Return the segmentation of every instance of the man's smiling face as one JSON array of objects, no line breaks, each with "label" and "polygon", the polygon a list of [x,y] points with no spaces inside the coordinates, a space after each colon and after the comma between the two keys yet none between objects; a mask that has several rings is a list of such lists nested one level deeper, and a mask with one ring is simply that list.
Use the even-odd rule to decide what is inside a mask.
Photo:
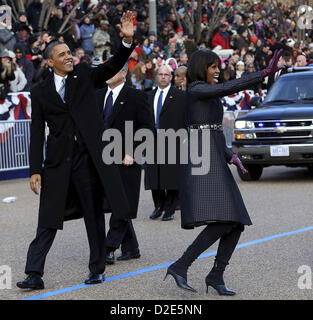
[{"label": "man's smiling face", "polygon": [[47,60],[49,66],[53,69],[56,74],[62,76],[62,77],[66,76],[69,72],[73,71],[73,57],[69,48],[66,44],[59,44],[54,47],[51,55]]}]

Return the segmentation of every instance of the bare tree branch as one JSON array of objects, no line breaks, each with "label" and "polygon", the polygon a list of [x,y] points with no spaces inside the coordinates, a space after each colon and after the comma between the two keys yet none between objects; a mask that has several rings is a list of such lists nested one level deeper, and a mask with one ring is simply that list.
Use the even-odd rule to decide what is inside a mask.
[{"label": "bare tree branch", "polygon": [[48,8],[49,4],[49,0],[44,0],[41,11],[39,19],[38,26],[40,29],[41,31],[42,29],[42,28],[46,12]]},{"label": "bare tree branch", "polygon": [[[90,14],[88,13],[86,14],[79,19],[77,19],[78,24],[79,23],[85,19],[85,17],[86,17]],[[61,34],[67,33],[66,32],[70,29],[71,29],[72,26],[69,26],[69,27],[62,31]],[[95,19],[100,15],[101,15],[103,14],[99,12],[94,15],[94,19]],[[108,20],[107,15],[105,15],[105,19]]]},{"label": "bare tree branch", "polygon": [[179,28],[182,28],[182,25],[181,20],[176,8],[176,1],[174,0],[170,0],[172,8],[173,8],[175,16],[176,16],[176,18],[178,25]]},{"label": "bare tree branch", "polygon": [[51,13],[55,5],[55,0],[51,0],[50,4],[49,5],[48,11],[46,17],[43,28],[46,30],[48,26],[49,21],[51,17]]},{"label": "bare tree branch", "polygon": [[[17,11],[14,3],[13,0],[10,0],[11,5],[12,9],[12,14],[13,12],[12,16],[15,21],[19,20],[18,19],[18,13]],[[6,0],[4,1],[7,5],[8,4]]]},{"label": "bare tree branch", "polygon": [[223,1],[217,0],[215,0],[214,6],[214,10],[211,18],[210,21],[207,34],[206,37],[206,42],[208,42],[215,28],[219,25],[220,21],[224,16],[226,17],[232,12],[233,8],[231,7],[226,10],[226,13],[223,7],[221,6],[222,2]]},{"label": "bare tree branch", "polygon": [[192,20],[188,11],[187,5],[185,0],[184,2],[185,16],[187,17],[186,21],[188,29],[189,34],[194,34],[194,27],[192,21]]},{"label": "bare tree branch", "polygon": [[191,21],[193,25],[194,23],[194,6],[195,0],[192,0],[192,5],[191,3],[192,8],[191,15]]},{"label": "bare tree branch", "polygon": [[196,42],[199,42],[201,37],[201,31],[202,15],[202,0],[198,0],[197,14],[196,25]]},{"label": "bare tree branch", "polygon": [[58,31],[59,34],[62,33],[63,30],[67,24],[71,17],[79,6],[81,5],[84,0],[79,0],[79,1],[73,8],[63,23]]},{"label": "bare tree branch", "polygon": [[25,12],[25,9],[23,0],[17,0],[17,4],[18,12]]}]

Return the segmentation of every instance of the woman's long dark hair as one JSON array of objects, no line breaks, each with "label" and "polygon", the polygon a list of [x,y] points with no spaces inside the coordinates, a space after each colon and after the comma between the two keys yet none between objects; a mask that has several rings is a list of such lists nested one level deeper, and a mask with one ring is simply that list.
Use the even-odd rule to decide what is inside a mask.
[{"label": "woman's long dark hair", "polygon": [[219,68],[221,64],[221,62],[219,56],[215,53],[211,51],[207,50],[198,50],[192,54],[189,61],[188,62],[187,79],[188,83],[190,83],[198,80],[199,81],[207,81],[207,68],[213,64],[218,63]]}]

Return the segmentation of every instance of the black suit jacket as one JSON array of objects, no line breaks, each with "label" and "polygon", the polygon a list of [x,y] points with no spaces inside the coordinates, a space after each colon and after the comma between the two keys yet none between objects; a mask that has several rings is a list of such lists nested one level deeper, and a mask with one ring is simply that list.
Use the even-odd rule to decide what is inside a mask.
[{"label": "black suit jacket", "polygon": [[[133,133],[135,134],[137,130],[145,128],[153,132],[154,129],[153,118],[148,102],[146,94],[125,84],[124,85],[113,106],[112,112],[108,119],[108,129],[116,129],[121,133],[122,139],[122,159],[124,159],[126,153],[125,128],[125,122],[132,122],[133,126]],[[136,163],[131,166],[126,166],[122,164],[118,165],[118,166],[126,193],[131,209],[128,217],[132,219],[136,218],[140,193],[141,175],[141,163]],[[103,117],[104,105],[104,99],[108,88],[104,88],[97,91],[97,102],[99,111]],[[132,154],[140,142],[133,141],[133,147]]]},{"label": "black suit jacket", "polygon": [[[186,127],[186,93],[172,86],[171,86],[163,105],[159,118],[159,129],[172,129],[175,131]],[[178,190],[178,168],[176,164],[168,164],[168,154],[167,150],[168,146],[166,143],[165,158],[165,164],[156,164],[157,159],[155,158],[155,164],[147,164],[144,166],[145,170],[145,188],[149,190],[165,189],[174,190]],[[148,92],[148,100],[155,124],[154,107],[154,99],[157,89]],[[179,157],[177,157],[180,153],[179,142],[177,139],[176,148],[176,163],[179,163]],[[155,146],[155,156],[157,156],[158,152],[157,148]],[[155,130],[155,132],[155,138],[157,135]],[[155,145],[157,145],[155,141]]]},{"label": "black suit jacket", "polygon": [[[271,87],[275,81],[275,79],[276,73],[271,75],[268,78],[267,86],[267,90],[270,90]],[[284,74],[288,73],[288,67],[286,67],[282,69],[279,76],[280,76]]]},{"label": "black suit jacket", "polygon": [[[130,209],[117,166],[113,165],[105,165],[102,159],[102,151],[105,145],[101,140],[103,130],[101,118],[96,102],[96,95],[95,88],[102,87],[104,82],[116,74],[122,67],[127,60],[133,48],[126,48],[122,44],[117,54],[105,63],[100,65],[96,68],[92,68],[85,64],[79,64],[69,73],[66,81],[65,98],[66,103],[63,102],[55,88],[53,72],[41,83],[31,90],[32,114],[30,149],[30,174],[41,174],[43,183],[40,196],[39,227],[62,229],[64,220],[69,219],[65,213],[75,213],[75,217],[82,217],[78,201],[72,201],[68,196],[68,187],[70,179],[72,157],[75,132],[79,134],[89,153],[113,212],[123,217],[127,216]],[[44,168],[42,168],[45,121],[49,128],[49,133]]]}]

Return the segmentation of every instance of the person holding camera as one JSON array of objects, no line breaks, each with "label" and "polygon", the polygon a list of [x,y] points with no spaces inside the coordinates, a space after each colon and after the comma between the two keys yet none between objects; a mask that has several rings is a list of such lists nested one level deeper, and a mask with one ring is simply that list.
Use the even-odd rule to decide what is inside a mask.
[{"label": "person holding camera", "polygon": [[143,43],[142,47],[147,57],[149,57],[152,52],[153,52],[154,48],[154,44],[150,42],[149,38],[146,38],[143,42]]},{"label": "person holding camera", "polygon": [[41,50],[41,45],[40,40],[38,35],[31,35],[28,41],[28,46],[26,50],[26,54],[28,58],[32,61],[35,71],[36,72],[38,70],[43,59],[43,53]]},{"label": "person holding camera", "polygon": [[7,49],[5,49],[1,52],[0,57],[1,58],[0,65],[0,100],[4,101],[7,95],[10,90],[10,81],[14,80],[15,78],[13,66],[12,62],[10,58],[9,53]]},{"label": "person holding camera", "polygon": [[19,67],[16,62],[16,56],[14,52],[10,51],[8,51],[8,57],[6,57],[8,60],[9,58],[12,66],[13,73],[14,71],[15,78],[14,80],[10,80],[10,92],[19,92],[24,91],[24,90],[27,85],[27,80],[24,73],[23,72]]}]

